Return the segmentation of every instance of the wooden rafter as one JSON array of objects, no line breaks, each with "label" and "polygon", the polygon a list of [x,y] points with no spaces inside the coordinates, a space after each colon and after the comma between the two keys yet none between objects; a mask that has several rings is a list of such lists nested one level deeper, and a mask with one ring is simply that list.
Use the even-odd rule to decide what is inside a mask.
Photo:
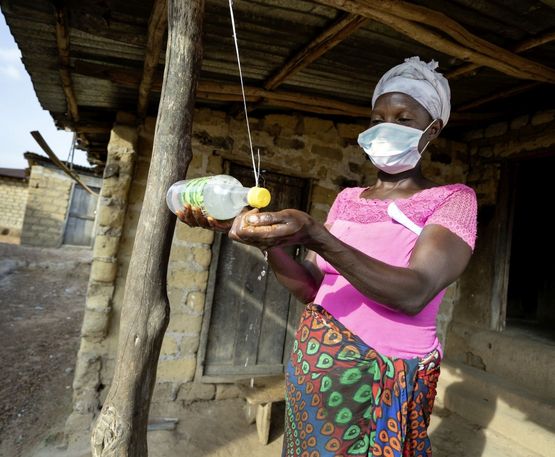
[{"label": "wooden rafter", "polygon": [[[519,56],[484,40],[471,33],[455,21],[443,14],[433,10],[397,0],[384,0],[377,2],[370,0],[314,0],[319,3],[378,21],[411,38],[429,47],[462,60],[489,67],[511,76],[522,79],[530,79],[544,82],[555,83],[555,70]],[[438,31],[433,30],[430,26],[435,27]],[[445,37],[446,33],[451,39]]]},{"label": "wooden rafter", "polygon": [[[265,100],[275,106],[290,107],[295,103],[297,109],[313,113],[328,114],[337,114],[351,116],[369,116],[370,107],[351,104],[323,97],[314,96],[295,92],[271,91],[251,86],[246,86],[244,91],[248,102],[256,102]],[[136,72],[89,62],[75,61],[74,73],[111,81],[116,84],[135,89],[139,83],[139,78]],[[238,84],[219,83],[206,81],[200,81],[197,87],[197,99],[204,100],[235,102],[242,102],[241,90]],[[162,77],[158,75],[153,78],[152,85],[152,91],[161,91]]]},{"label": "wooden rafter", "polygon": [[94,196],[98,197],[100,195],[95,192],[83,182],[77,173],[67,167],[57,156],[52,150],[49,146],[46,141],[38,131],[31,131],[30,134],[55,165],[57,166],[72,179],[82,186],[87,192]]},{"label": "wooden rafter", "polygon": [[[549,43],[555,39],[555,31],[552,31],[545,34],[525,40],[513,48],[513,52],[518,53]],[[446,77],[450,80],[454,80],[474,73],[477,69],[481,68],[481,65],[473,64],[468,64],[446,74]]]},{"label": "wooden rafter", "polygon": [[58,6],[55,10],[55,24],[56,40],[58,52],[59,72],[67,105],[67,114],[71,122],[75,122],[79,121],[79,113],[77,100],[70,71],[70,56],[69,29],[67,21],[67,14],[65,8]]},{"label": "wooden rafter", "polygon": [[[245,95],[248,101],[255,101],[262,99],[273,105],[283,107],[291,107],[295,106],[298,109],[315,113],[328,114],[335,114],[367,117],[372,109],[369,107],[361,106],[343,102],[323,97],[309,95],[296,92],[272,91],[250,86],[245,86]],[[239,85],[201,81],[197,88],[197,95],[198,99],[229,101],[240,101],[241,94]]]},{"label": "wooden rafter", "polygon": [[346,14],[323,31],[306,46],[292,57],[267,80],[262,86],[267,90],[272,90],[282,83],[285,79],[313,62],[326,52],[334,47],[368,22],[370,19],[352,14]]},{"label": "wooden rafter", "polygon": [[80,122],[74,124],[73,126],[76,132],[84,134],[106,134],[110,132],[113,126],[113,123],[107,122],[84,122],[80,121]]},{"label": "wooden rafter", "polygon": [[[271,105],[278,108],[287,108],[315,114],[337,115],[349,117],[368,118],[371,110],[369,106],[360,105],[347,103],[324,97],[314,96],[296,92],[282,91],[269,91],[259,87],[245,86],[245,93],[247,102]],[[139,77],[135,72],[107,66],[77,61],[75,67],[76,73],[108,80],[120,85],[131,88],[136,88],[139,82]],[[242,102],[241,89],[238,84],[220,83],[205,81],[200,81],[197,87],[197,99],[207,101],[232,102]],[[451,123],[463,122],[467,123],[479,120],[486,120],[498,117],[499,113],[471,113],[467,112],[471,107],[465,109],[463,114],[460,109],[451,114]],[[152,91],[159,91],[161,87],[161,76],[153,80]],[[476,101],[474,106],[480,106]],[[91,129],[96,128],[92,124]]]},{"label": "wooden rafter", "polygon": [[152,10],[148,25],[147,40],[144,64],[142,78],[139,85],[139,94],[137,108],[139,118],[143,118],[147,112],[150,93],[152,89],[153,80],[159,63],[164,41],[164,37],[167,27],[167,0],[155,0]]}]

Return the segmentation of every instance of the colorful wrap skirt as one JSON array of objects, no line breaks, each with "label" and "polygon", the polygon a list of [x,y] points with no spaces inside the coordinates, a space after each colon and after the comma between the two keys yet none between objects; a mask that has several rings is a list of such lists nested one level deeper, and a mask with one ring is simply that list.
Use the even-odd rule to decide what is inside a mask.
[{"label": "colorful wrap skirt", "polygon": [[436,386],[439,375],[439,353],[435,351],[425,358],[408,360],[380,355],[347,329],[320,306],[311,304],[304,311],[294,344],[286,375],[286,409],[283,457],[379,456],[392,457],[432,456],[431,446],[427,431],[436,391]]}]

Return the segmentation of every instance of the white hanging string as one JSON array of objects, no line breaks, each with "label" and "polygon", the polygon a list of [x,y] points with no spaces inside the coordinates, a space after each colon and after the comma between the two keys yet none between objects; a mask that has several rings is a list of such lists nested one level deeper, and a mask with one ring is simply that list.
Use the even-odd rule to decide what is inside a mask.
[{"label": "white hanging string", "polygon": [[258,187],[259,183],[260,165],[260,150],[257,148],[257,156],[258,166],[255,162],[255,159],[248,115],[247,105],[244,87],[242,71],[240,61],[239,49],[238,45],[233,8],[233,0],[229,0],[229,6],[232,26],[234,43],[236,52],[242,94],[244,111],[247,127],[250,150],[255,181],[255,185]]}]

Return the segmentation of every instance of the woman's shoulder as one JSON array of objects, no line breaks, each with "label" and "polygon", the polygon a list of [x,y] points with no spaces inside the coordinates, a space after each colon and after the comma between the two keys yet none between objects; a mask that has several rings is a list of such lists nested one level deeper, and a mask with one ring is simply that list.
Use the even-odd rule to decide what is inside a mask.
[{"label": "woman's shoulder", "polygon": [[454,184],[436,185],[425,189],[417,194],[417,195],[434,199],[443,200],[454,198],[476,199],[476,194],[474,190],[466,184],[458,183],[452,183]]}]

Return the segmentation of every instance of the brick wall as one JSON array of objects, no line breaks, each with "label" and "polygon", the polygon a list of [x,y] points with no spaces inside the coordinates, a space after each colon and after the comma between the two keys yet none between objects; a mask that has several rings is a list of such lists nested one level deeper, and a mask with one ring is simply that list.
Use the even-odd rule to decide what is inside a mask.
[{"label": "brick wall", "polygon": [[28,187],[28,182],[24,179],[0,176],[0,232],[8,231],[7,234],[19,236],[23,225],[23,220],[27,201]]},{"label": "brick wall", "polygon": [[[352,185],[369,185],[376,180],[376,171],[357,145],[356,138],[366,125],[339,123],[310,117],[283,115],[270,115],[251,119],[251,128],[255,150],[260,148],[262,168],[270,171],[311,179],[312,187],[309,211],[316,219],[323,221],[334,198],[341,187]],[[200,229],[193,229],[177,222],[168,271],[168,291],[171,307],[170,323],[164,338],[158,369],[153,408],[172,400],[185,401],[196,399],[223,398],[234,394],[233,390],[221,385],[203,384],[192,382],[194,380],[211,255],[211,247],[214,237],[212,232]],[[106,321],[105,334],[98,331],[96,341],[88,337],[83,337],[74,386],[75,391],[74,408],[76,412],[85,405],[87,412],[95,409],[90,399],[96,394],[100,403],[108,389],[98,389],[109,384],[113,374],[125,280],[145,190],[154,132],[154,120],[149,118],[139,132],[136,159],[127,201],[124,223],[117,253],[112,258],[116,263],[116,273]],[[224,172],[224,161],[228,160],[247,166],[251,164],[245,123],[220,112],[203,109],[195,113],[192,161],[189,166],[188,177],[217,174]],[[441,183],[464,182],[468,170],[466,145],[441,140],[426,153],[423,165],[425,173],[432,179]],[[104,186],[119,188],[129,183],[109,182],[105,181]],[[118,141],[112,132],[111,145]],[[112,217],[120,223],[122,215]],[[88,327],[86,314],[83,329]],[[108,162],[112,153],[109,145]]]},{"label": "brick wall", "polygon": [[40,165],[34,165],[31,170],[28,188],[28,196],[21,238],[22,244],[47,247],[57,247],[62,244],[65,222],[73,181],[62,172],[44,167]]}]

